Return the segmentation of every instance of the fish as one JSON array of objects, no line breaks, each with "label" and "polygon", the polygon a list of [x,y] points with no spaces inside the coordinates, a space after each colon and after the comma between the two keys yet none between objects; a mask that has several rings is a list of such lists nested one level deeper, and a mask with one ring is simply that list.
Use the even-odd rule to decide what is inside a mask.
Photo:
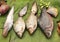
[{"label": "fish", "polygon": [[22,38],[23,34],[25,30],[25,22],[22,17],[26,14],[28,6],[27,8],[27,5],[25,6],[20,10],[18,19],[17,20],[14,24],[14,30],[19,37]]},{"label": "fish", "polygon": [[48,7],[47,12],[49,14],[55,17],[57,17],[58,13],[58,12],[57,8],[53,7]]},{"label": "fish", "polygon": [[2,33],[3,37],[5,37],[9,34],[8,33],[11,29],[13,25],[13,17],[14,11],[14,7],[13,5],[8,15],[3,28],[3,32]]},{"label": "fish", "polygon": [[0,8],[0,14],[3,15],[10,9],[10,6],[8,5],[1,5]]},{"label": "fish", "polygon": [[37,3],[35,1],[32,6],[31,13],[35,15],[37,12]]},{"label": "fish", "polygon": [[46,7],[43,7],[41,11],[41,14],[38,19],[38,24],[41,29],[47,38],[50,38],[52,34],[53,28],[53,20],[51,16],[46,12]]},{"label": "fish", "polygon": [[60,36],[60,21],[57,21],[57,26],[58,24],[57,29],[57,31]]},{"label": "fish", "polygon": [[33,34],[37,27],[37,17],[35,15],[37,12],[37,5],[35,1],[32,6],[31,13],[29,17],[27,18],[26,23],[27,30],[28,30],[30,34]]}]

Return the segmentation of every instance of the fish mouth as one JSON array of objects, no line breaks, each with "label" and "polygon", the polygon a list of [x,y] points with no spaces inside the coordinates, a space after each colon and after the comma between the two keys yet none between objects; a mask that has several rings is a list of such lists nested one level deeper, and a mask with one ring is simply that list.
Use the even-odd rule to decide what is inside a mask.
[{"label": "fish mouth", "polygon": [[23,35],[23,33],[21,32],[17,32],[17,34],[21,39]]},{"label": "fish mouth", "polygon": [[28,30],[31,35],[34,33],[34,30],[31,26]]}]

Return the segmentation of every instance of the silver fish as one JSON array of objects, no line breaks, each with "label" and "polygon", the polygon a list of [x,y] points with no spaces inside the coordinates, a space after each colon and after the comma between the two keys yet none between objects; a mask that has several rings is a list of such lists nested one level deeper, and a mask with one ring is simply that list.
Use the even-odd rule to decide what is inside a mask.
[{"label": "silver fish", "polygon": [[21,37],[22,37],[25,29],[25,23],[22,17],[23,16],[26,14],[27,10],[27,5],[19,12],[19,16],[20,16],[14,24],[14,29],[18,36]]},{"label": "silver fish", "polygon": [[35,31],[37,27],[37,17],[35,15],[37,11],[37,6],[36,2],[35,2],[32,7],[31,12],[31,14],[28,18],[26,22],[26,26],[30,34],[33,34],[34,30]]},{"label": "silver fish", "polygon": [[48,13],[53,16],[56,17],[58,14],[58,10],[57,9],[53,7],[49,7],[47,10],[47,14]]},{"label": "silver fish", "polygon": [[13,17],[14,11],[14,7],[13,5],[7,17],[6,22],[5,22],[3,31],[2,35],[5,37],[6,37],[9,31],[12,27],[13,23]]},{"label": "silver fish", "polygon": [[44,7],[42,10],[41,14],[38,20],[38,23],[41,28],[47,37],[50,38],[52,34],[53,28],[53,21],[51,16],[46,12],[46,8]]}]

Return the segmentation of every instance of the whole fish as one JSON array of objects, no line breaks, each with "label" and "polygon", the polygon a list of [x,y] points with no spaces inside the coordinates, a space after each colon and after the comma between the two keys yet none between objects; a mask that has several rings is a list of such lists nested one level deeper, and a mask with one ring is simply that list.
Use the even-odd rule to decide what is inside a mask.
[{"label": "whole fish", "polygon": [[2,35],[5,37],[6,37],[9,31],[12,27],[13,23],[13,17],[14,11],[14,7],[13,5],[7,17],[6,22],[5,22],[3,31]]},{"label": "whole fish", "polygon": [[19,13],[20,18],[21,17],[24,16],[27,11],[27,6],[28,8],[27,4]]},{"label": "whole fish", "polygon": [[58,15],[58,10],[57,9],[53,7],[50,7],[47,9],[47,13],[55,17]]},{"label": "whole fish", "polygon": [[37,6],[36,2],[35,2],[32,7],[31,11],[31,15],[29,16],[26,22],[26,26],[28,31],[29,31],[30,34],[34,34],[32,33],[36,30],[37,26],[37,17],[35,15],[37,12]]},{"label": "whole fish", "polygon": [[41,14],[38,20],[38,23],[41,28],[47,37],[50,38],[52,34],[53,28],[53,21],[51,16],[46,12],[46,8],[44,7],[42,10]]},{"label": "whole fish", "polygon": [[27,5],[19,12],[19,16],[20,16],[14,24],[14,29],[16,33],[19,37],[22,37],[25,29],[25,23],[22,17],[23,16],[26,14],[27,10]]}]

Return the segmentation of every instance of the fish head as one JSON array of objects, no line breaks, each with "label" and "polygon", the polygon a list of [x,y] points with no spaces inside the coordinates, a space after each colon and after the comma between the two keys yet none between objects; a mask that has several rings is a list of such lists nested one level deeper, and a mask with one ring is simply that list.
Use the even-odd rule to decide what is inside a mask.
[{"label": "fish head", "polygon": [[50,38],[52,34],[53,26],[52,24],[51,26],[47,26],[44,31],[45,34],[47,38]]},{"label": "fish head", "polygon": [[23,36],[21,32],[17,32],[18,35],[21,39],[22,37]]},{"label": "fish head", "polygon": [[28,30],[30,34],[33,34],[34,31],[32,27],[31,26]]}]

